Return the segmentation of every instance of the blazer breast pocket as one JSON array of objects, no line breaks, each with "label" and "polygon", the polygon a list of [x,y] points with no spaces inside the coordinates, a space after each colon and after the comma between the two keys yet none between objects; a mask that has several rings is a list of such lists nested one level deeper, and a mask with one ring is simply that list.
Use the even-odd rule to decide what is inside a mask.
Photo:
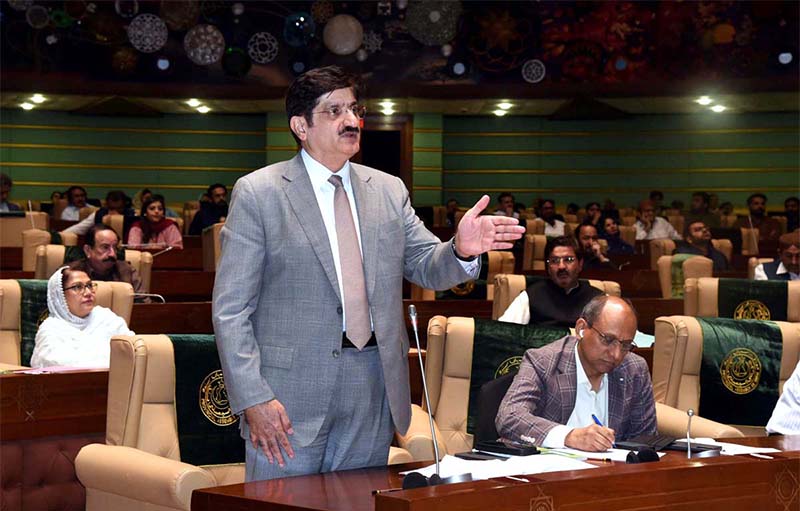
[{"label": "blazer breast pocket", "polygon": [[289,347],[273,346],[260,346],[261,365],[264,366],[286,369],[290,369],[292,365],[293,359],[294,348]]}]

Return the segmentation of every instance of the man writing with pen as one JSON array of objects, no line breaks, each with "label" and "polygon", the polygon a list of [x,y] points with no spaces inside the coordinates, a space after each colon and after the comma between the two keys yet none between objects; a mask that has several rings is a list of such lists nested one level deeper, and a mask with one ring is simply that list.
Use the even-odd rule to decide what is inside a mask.
[{"label": "man writing with pen", "polygon": [[526,351],[520,369],[500,406],[495,423],[500,436],[504,439],[553,448],[567,447],[587,451],[603,451],[611,448],[616,441],[627,440],[640,435],[656,434],[656,415],[651,381],[647,365],[643,358],[630,352],[635,346],[632,340],[638,327],[636,313],[627,300],[603,295],[594,298],[585,306],[575,326],[577,336],[568,335],[543,347]]}]

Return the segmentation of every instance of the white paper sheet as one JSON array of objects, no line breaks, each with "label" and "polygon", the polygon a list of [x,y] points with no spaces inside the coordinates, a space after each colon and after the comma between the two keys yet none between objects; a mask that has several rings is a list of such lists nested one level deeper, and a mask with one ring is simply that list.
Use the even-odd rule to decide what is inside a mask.
[{"label": "white paper sheet", "polygon": [[[766,447],[754,447],[730,443],[715,441],[713,438],[697,438],[692,440],[695,442],[710,445],[722,446],[721,455],[757,454],[781,452],[779,449]],[[685,443],[685,439],[679,439],[675,441]]]},{"label": "white paper sheet", "polygon": [[[465,460],[454,456],[446,455],[440,462],[440,476],[444,478],[467,473],[471,473],[474,480],[508,476],[532,474],[560,471],[588,469],[597,467],[579,460],[563,456],[539,454],[521,457],[513,456],[504,460]],[[404,475],[410,472],[418,472],[425,476],[429,477],[435,473],[435,464],[419,469],[400,473]]]}]

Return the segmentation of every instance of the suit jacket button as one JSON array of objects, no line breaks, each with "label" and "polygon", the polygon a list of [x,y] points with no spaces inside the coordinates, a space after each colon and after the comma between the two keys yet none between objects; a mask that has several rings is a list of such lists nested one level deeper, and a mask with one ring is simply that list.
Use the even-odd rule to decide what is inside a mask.
[{"label": "suit jacket button", "polygon": [[336,310],[339,315],[341,315],[343,312],[343,308],[340,306],[338,306]]},{"label": "suit jacket button", "polygon": [[334,358],[338,358],[340,355],[340,351],[338,349],[334,349],[332,352],[333,359]]}]

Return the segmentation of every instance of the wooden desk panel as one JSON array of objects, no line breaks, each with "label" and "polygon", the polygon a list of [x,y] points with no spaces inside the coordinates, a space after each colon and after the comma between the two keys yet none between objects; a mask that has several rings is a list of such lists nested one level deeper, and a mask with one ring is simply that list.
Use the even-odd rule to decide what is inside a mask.
[{"label": "wooden desk panel", "polygon": [[150,293],[163,295],[167,302],[202,302],[211,300],[215,276],[215,272],[207,272],[200,270],[154,270],[151,274],[151,280]]},{"label": "wooden desk panel", "polygon": [[399,488],[402,480],[398,472],[426,465],[421,463],[297,477],[203,489],[193,492],[191,510],[196,511],[214,511],[220,509],[298,511],[302,510],[363,511],[517,510],[602,511],[661,509],[701,511],[773,510],[777,511],[796,510],[800,505],[800,451],[800,443],[795,436],[785,441],[771,437],[754,440],[760,444],[795,450],[774,455],[772,460],[757,459],[749,456],[724,457],[687,460],[681,453],[671,452],[658,463],[631,465],[620,463],[607,463],[594,470],[568,471],[524,476],[528,483],[503,478],[371,495],[373,489]]},{"label": "wooden desk panel", "polygon": [[[159,255],[154,258],[153,270],[202,270],[203,266],[202,247],[187,247],[182,250],[175,249]],[[158,253],[160,250],[146,250],[154,254]]]},{"label": "wooden desk panel", "polygon": [[26,375],[22,374],[10,374],[0,375],[0,439],[4,441],[54,436],[72,435],[104,432],[106,421],[108,370],[90,370],[53,374]]},{"label": "wooden desk panel", "polygon": [[22,247],[0,247],[0,270],[6,271],[7,270],[22,270]]}]

